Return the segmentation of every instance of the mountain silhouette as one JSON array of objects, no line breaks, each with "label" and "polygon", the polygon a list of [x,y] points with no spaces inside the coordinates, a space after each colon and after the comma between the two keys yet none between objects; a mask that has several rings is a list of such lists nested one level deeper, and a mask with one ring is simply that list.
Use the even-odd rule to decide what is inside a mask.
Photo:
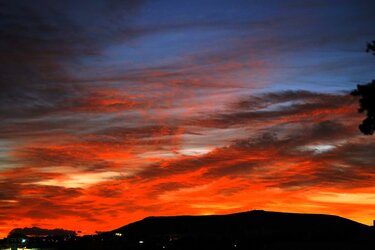
[{"label": "mountain silhouette", "polygon": [[192,216],[148,217],[144,219],[98,236],[105,240],[112,237],[121,239],[134,249],[243,249],[334,249],[340,247],[340,249],[374,249],[374,239],[375,233],[372,227],[337,216],[318,214],[305,214],[273,212],[258,210],[226,215]]},{"label": "mountain silhouette", "polygon": [[[259,250],[310,250],[315,249],[366,250],[375,249],[375,232],[374,227],[362,224],[339,216],[319,214],[305,214],[274,212],[259,210],[224,215],[194,216],[177,216],[149,217],[108,232],[80,237],[73,236],[68,238],[29,238],[23,246],[45,249],[88,249],[96,250],[139,249],[155,250],[162,249],[187,250],[205,249],[222,250],[236,249]],[[20,238],[5,239],[5,246],[19,246]]]}]

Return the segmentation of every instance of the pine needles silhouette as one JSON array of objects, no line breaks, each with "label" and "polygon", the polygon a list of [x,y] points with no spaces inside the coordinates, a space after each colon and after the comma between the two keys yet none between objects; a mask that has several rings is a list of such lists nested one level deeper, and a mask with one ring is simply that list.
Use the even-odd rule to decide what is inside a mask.
[{"label": "pine needles silhouette", "polygon": [[[372,82],[362,85],[358,84],[357,89],[352,91],[351,94],[353,96],[360,96],[359,102],[360,106],[358,110],[359,113],[366,113],[366,117],[359,126],[361,132],[366,135],[373,135],[375,128],[375,80],[372,80]],[[366,52],[372,52],[375,56],[375,39],[372,43],[368,43],[367,46]]]}]

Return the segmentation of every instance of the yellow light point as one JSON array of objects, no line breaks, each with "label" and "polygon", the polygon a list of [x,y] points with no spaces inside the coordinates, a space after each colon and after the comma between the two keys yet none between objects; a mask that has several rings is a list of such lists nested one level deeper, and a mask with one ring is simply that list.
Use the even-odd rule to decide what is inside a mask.
[{"label": "yellow light point", "polygon": [[115,233],[115,236],[121,237],[122,235],[122,233]]}]

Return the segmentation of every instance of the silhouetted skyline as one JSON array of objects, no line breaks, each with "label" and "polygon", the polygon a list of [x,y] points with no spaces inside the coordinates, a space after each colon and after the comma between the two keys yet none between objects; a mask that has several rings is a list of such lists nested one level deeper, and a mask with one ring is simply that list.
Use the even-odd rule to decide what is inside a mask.
[{"label": "silhouetted skyline", "polygon": [[[319,214],[305,214],[274,212],[259,210],[224,215],[196,216],[177,216],[149,217],[111,231],[80,237],[58,229],[59,234],[54,236],[34,237],[27,236],[31,229],[18,230],[18,232],[8,236],[6,240],[0,241],[0,247],[7,248],[11,247],[15,249],[19,248],[66,249],[88,249],[92,250],[127,249],[148,249],[152,250],[163,249],[176,249],[180,250],[197,249],[221,249],[225,250],[234,249],[276,249],[280,250],[287,249],[345,249],[372,250],[375,245],[374,228],[338,216]],[[33,232],[42,230],[33,228]]]}]

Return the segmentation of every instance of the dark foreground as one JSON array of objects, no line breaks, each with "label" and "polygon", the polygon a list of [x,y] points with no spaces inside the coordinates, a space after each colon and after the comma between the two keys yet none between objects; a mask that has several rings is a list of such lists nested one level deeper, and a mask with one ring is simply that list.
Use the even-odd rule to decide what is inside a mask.
[{"label": "dark foreground", "polygon": [[247,212],[227,215],[208,216],[149,217],[112,231],[92,236],[55,238],[50,237],[40,238],[28,238],[20,235],[6,238],[0,245],[0,249],[8,247],[21,247],[45,249],[141,249],[155,250],[160,249],[178,249],[182,250],[207,249],[219,250],[224,249],[281,250],[286,249],[290,250],[297,249],[305,250],[314,249],[334,249],[347,250],[375,249],[375,228],[340,217],[328,215],[283,213],[260,211]]}]

